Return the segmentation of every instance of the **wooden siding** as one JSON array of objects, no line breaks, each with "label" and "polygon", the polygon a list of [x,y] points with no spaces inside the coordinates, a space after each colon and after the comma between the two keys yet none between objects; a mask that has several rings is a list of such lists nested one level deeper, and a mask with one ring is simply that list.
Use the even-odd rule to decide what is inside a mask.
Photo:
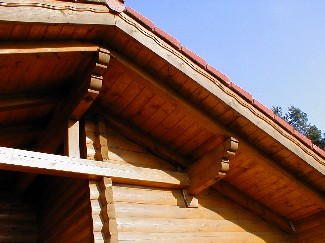
[{"label": "wooden siding", "polygon": [[[173,151],[193,162],[217,146],[224,138],[224,134],[215,134],[207,129],[205,125],[199,122],[195,117],[181,109],[180,105],[173,99],[174,93],[170,99],[160,92],[148,88],[145,84],[144,77],[120,64],[113,58],[108,69],[104,82],[105,89],[99,100],[101,107],[105,107],[107,116],[111,115],[126,123],[131,125],[143,133],[156,139]],[[307,197],[303,190],[297,190],[291,187],[291,180],[279,173],[261,157],[256,154],[250,154],[239,146],[239,150],[236,156],[232,159],[226,180],[248,194],[287,218],[294,221],[320,211],[321,207]],[[226,104],[213,97],[206,96],[204,89],[199,87],[189,87],[190,82],[179,73],[180,80],[185,79],[176,88],[181,95],[192,99],[192,93],[196,99],[192,101],[198,106],[207,109],[209,113],[226,126],[234,130],[261,151],[269,151],[264,155],[268,158],[272,158],[295,175],[299,175],[298,180],[305,180],[312,184],[317,183],[324,187],[320,180],[316,181],[307,180],[307,177],[312,178],[311,174],[319,175],[301,159],[291,153],[285,154],[286,149],[264,132],[234,111]],[[113,148],[110,152],[116,152],[113,156],[117,155],[127,157],[130,153],[128,149],[124,151]],[[135,163],[130,157],[126,159],[131,163]],[[158,62],[157,57],[149,62]],[[203,98],[200,98],[201,93]]]},{"label": "wooden siding", "polygon": [[139,145],[131,141],[112,129],[107,126],[105,121],[99,118],[92,120],[87,120],[85,125],[86,135],[87,157],[89,159],[105,161],[109,161],[113,163],[124,164],[129,164],[149,168],[160,169],[164,169],[174,171],[176,170],[175,167],[161,159],[160,159]]},{"label": "wooden siding", "polygon": [[60,242],[80,242],[89,243],[93,240],[91,217],[88,181],[68,178],[47,176],[42,183],[42,190],[39,208],[39,233],[38,242],[51,242],[55,243]]},{"label": "wooden siding", "polygon": [[0,242],[13,243],[35,243],[37,240],[37,223],[36,202],[32,200],[27,200],[20,196],[14,195],[12,187],[14,183],[11,179],[11,172],[7,171],[0,171],[1,178],[0,189]]},{"label": "wooden siding", "polygon": [[113,193],[118,233],[118,237],[121,242],[199,242],[291,242],[288,236],[268,223],[230,201],[226,199],[216,192],[211,190],[206,191],[198,196],[199,204],[199,208],[186,208],[185,203],[180,190],[165,190],[155,188],[115,184],[113,187]]},{"label": "wooden siding", "polygon": [[[123,56],[127,57],[140,68],[162,83],[171,90],[176,92],[201,109],[207,112],[213,117],[221,123],[242,136],[262,151],[267,151],[266,156],[271,157],[284,167],[291,171],[292,174],[299,175],[299,180],[303,180],[325,192],[324,176],[310,166],[302,159],[295,155],[278,142],[252,123],[242,116],[216,97],[212,95],[205,89],[189,79],[186,75],[167,63],[166,61],[156,55],[151,51],[144,47],[139,47],[139,43],[120,30],[116,30],[111,32],[105,40],[108,46],[114,46]],[[115,93],[116,87],[111,86],[113,92],[109,89],[101,101],[114,112],[120,113],[118,108],[124,97],[132,98],[133,100],[130,105],[124,104],[121,119],[125,119],[135,124],[142,130],[159,139],[162,143],[169,144],[176,151],[191,159],[195,160],[218,144],[214,137],[213,131],[209,131],[204,128],[203,124],[197,124],[194,117],[187,116],[183,113],[174,105],[163,99],[153,91],[144,86],[141,87],[141,78],[131,73],[127,74],[124,71],[124,76],[128,76],[128,81],[120,82],[123,77],[120,77],[118,85],[120,90]],[[114,101],[110,102],[107,98],[112,92],[114,95]],[[269,119],[266,115],[260,114],[263,120]],[[110,78],[106,81],[112,84],[115,80]],[[140,88],[133,90],[131,88],[140,85]],[[279,125],[275,125],[280,131],[281,129]],[[229,87],[223,87],[226,91]],[[302,210],[296,208],[296,212]],[[129,95],[131,91],[133,95]],[[137,82],[140,84],[133,84]]]},{"label": "wooden siding", "polygon": [[[248,211],[243,209],[234,203],[212,190],[207,191],[199,196],[199,208],[186,208],[184,199],[181,190],[172,190],[130,185],[114,184],[111,199],[115,207],[116,215],[117,232],[111,232],[118,237],[118,241],[123,242],[196,242],[200,240],[211,242],[241,242],[245,241],[252,242],[291,242],[286,234],[271,225]],[[90,117],[86,121],[86,135],[87,155],[89,159],[105,160],[109,159],[116,163],[125,163],[153,168],[173,169],[173,166],[158,158],[137,144],[131,141],[109,127],[101,117]],[[98,216],[100,208],[93,206],[96,219],[100,222]],[[98,205],[96,195],[92,201],[93,205]],[[101,234],[96,233],[99,240]]]}]

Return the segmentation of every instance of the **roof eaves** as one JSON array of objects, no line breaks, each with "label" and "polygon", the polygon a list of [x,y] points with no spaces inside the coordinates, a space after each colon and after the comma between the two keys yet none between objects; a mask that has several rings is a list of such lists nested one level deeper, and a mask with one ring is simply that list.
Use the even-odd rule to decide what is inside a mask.
[{"label": "roof eaves", "polygon": [[220,81],[221,81],[236,93],[251,104],[265,115],[270,118],[288,132],[300,141],[319,155],[325,159],[325,151],[313,144],[310,139],[303,135],[297,131],[288,123],[281,118],[276,115],[268,108],[263,105],[252,97],[252,95],[234,83],[225,75],[210,65],[202,58],[184,46],[177,40],[164,31],[157,27],[155,27],[154,23],[131,8],[127,7],[125,12],[131,17],[137,21],[145,27],[153,32],[162,39],[168,43],[178,51],[185,55],[199,66],[207,71]]}]

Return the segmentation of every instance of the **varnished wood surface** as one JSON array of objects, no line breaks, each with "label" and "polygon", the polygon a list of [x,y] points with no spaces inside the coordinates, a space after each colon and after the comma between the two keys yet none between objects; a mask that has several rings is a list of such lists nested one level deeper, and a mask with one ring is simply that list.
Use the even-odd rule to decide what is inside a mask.
[{"label": "varnished wood surface", "polygon": [[0,189],[0,242],[20,243],[33,243],[37,242],[37,200],[32,200],[25,198],[21,196],[14,195],[12,188],[14,181],[15,177],[14,173],[6,171],[0,171],[0,180],[1,184]]},{"label": "varnished wood surface", "polygon": [[272,241],[277,242],[291,242],[289,237],[258,217],[257,217],[216,193],[212,191],[207,191],[199,196],[199,208],[186,208],[184,200],[180,191],[174,190],[160,190],[155,188],[121,185],[116,184],[113,189],[118,235],[120,242],[143,242],[147,241],[152,242],[193,242],[197,241],[208,242],[234,242],[238,241],[259,242]]},{"label": "varnished wood surface", "polygon": [[39,221],[38,242],[91,242],[92,237],[91,222],[91,214],[90,207],[88,183],[87,181],[56,177],[47,177],[43,182],[42,188],[43,192],[40,203],[39,210]]},{"label": "varnished wood surface", "polygon": [[[165,86],[185,98],[232,130],[244,137],[260,150],[267,151],[267,156],[286,169],[293,175],[297,175],[297,179],[310,184],[321,193],[325,191],[324,176],[312,168],[302,159],[295,155],[256,126],[233,110],[227,105],[212,95],[206,90],[193,82],[183,73],[172,66],[123,32],[114,28],[85,25],[76,26],[71,25],[13,24],[2,24],[0,30],[0,39],[8,41],[27,40],[37,41],[70,40],[90,40],[99,41],[128,57],[150,74],[164,81]],[[170,144],[172,148],[190,160],[194,161],[215,148],[223,137],[206,128],[205,124],[198,122],[196,118],[181,110],[172,102],[156,93],[156,91],[143,85],[140,77],[118,65],[113,63],[104,79],[100,102],[104,107],[108,107],[118,116],[129,121],[166,144]],[[260,162],[250,159],[250,154],[240,151],[230,170],[229,181],[252,196],[283,214],[292,219],[299,219],[317,212],[321,209],[300,191],[290,187],[291,181],[282,179],[273,168],[255,168],[255,164]],[[46,89],[50,90],[58,87],[65,91],[64,75],[82,65],[64,55],[61,60],[53,55],[53,61],[42,54],[40,59],[33,57],[21,60],[21,65],[12,60],[3,69],[2,92],[6,95],[29,92],[37,87],[41,90]],[[9,126],[24,124],[42,119],[48,120],[53,112],[54,106],[44,106],[29,108],[7,112],[0,112],[0,119],[4,125]],[[27,147],[34,143],[37,135],[17,139],[13,137],[3,142],[3,146],[18,147]]]}]

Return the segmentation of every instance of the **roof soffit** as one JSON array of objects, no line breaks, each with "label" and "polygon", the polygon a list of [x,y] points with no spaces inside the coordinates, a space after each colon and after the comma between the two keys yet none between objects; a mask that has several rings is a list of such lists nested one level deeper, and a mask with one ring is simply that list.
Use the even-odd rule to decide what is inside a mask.
[{"label": "roof soffit", "polygon": [[[143,26],[136,21],[126,13],[120,13],[119,15],[109,14],[110,10],[106,6],[95,4],[72,3],[56,1],[36,3],[33,3],[28,0],[21,3],[13,3],[7,2],[0,5],[0,21],[10,21],[47,23],[58,24],[90,24],[110,26],[115,25],[131,37],[135,39],[151,50],[192,79],[195,82],[210,92],[249,120],[263,130],[317,170],[324,174],[323,167],[325,166],[324,159],[314,153],[316,152],[324,158],[325,152],[317,147],[312,145],[309,140],[304,137],[299,136],[292,128],[275,117],[270,113],[268,109],[256,101],[246,92],[234,84],[226,77],[210,66],[206,64],[204,60],[198,57],[193,53],[183,47],[179,48],[179,42],[176,47],[167,43],[161,38],[162,34],[158,31],[152,32],[147,25]],[[287,131],[285,131],[274,122],[276,121],[285,127]],[[308,143],[308,146],[302,145],[302,142]],[[195,59],[195,63],[190,59]]]},{"label": "roof soffit", "polygon": [[[294,132],[292,126],[289,133],[274,121],[275,117],[260,111],[259,109],[268,109],[253,99],[250,94],[244,91],[239,87],[232,83],[230,83],[226,80],[222,80],[208,72],[206,68],[203,68],[194,62],[185,55],[152,32],[137,22],[125,13],[121,13],[116,20],[116,26],[123,31],[128,34],[167,62],[181,71],[189,77],[196,83],[211,93],[237,112],[245,117],[262,130],[266,132],[270,136],[279,142],[318,171],[325,175],[325,164],[324,159],[313,151],[312,147],[304,145],[300,140],[293,136]],[[317,153],[319,151],[315,149]]]},{"label": "roof soffit", "polygon": [[[47,18],[37,11],[36,17],[28,16],[19,21],[32,22],[36,22],[37,17],[40,17],[44,23],[66,23],[83,24],[89,24],[86,20],[87,18],[93,20],[90,24],[101,24],[109,26],[115,25],[125,33],[165,60],[166,62],[175,67],[189,77],[193,82],[203,87],[225,103],[230,107],[248,119],[262,130],[266,132],[272,137],[276,139],[316,169],[324,174],[324,167],[318,162],[325,161],[315,154],[308,148],[275,123],[272,119],[260,111],[253,105],[254,101],[249,94],[238,95],[242,90],[238,87],[222,79],[216,75],[212,75],[208,67],[203,68],[204,62],[198,63],[194,62],[189,56],[183,53],[178,49],[168,43],[156,34],[133,19],[123,12],[117,16],[110,14],[105,10],[105,18],[100,17],[92,19],[92,14],[104,16],[104,12],[99,12],[106,6],[94,5],[95,12],[88,10],[79,11],[75,9],[67,9],[62,11],[67,13],[71,11],[71,15],[65,16],[55,9],[43,9],[41,10],[48,13],[52,12],[53,18]],[[40,8],[36,6],[22,6],[18,8]],[[66,6],[81,6],[85,7],[85,5],[75,5],[70,3]],[[57,2],[50,2],[57,6]],[[3,18],[9,18],[8,14]],[[77,16],[82,17],[80,20]],[[89,8],[91,5],[87,5]]]}]

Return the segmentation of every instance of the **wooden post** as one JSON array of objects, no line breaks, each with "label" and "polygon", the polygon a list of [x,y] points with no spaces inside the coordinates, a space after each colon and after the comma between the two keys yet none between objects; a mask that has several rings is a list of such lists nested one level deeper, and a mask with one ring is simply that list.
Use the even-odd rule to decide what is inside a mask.
[{"label": "wooden post", "polygon": [[65,144],[65,155],[71,157],[80,158],[80,138],[79,134],[80,126],[79,121],[75,121],[70,119],[68,123],[67,140]]}]

